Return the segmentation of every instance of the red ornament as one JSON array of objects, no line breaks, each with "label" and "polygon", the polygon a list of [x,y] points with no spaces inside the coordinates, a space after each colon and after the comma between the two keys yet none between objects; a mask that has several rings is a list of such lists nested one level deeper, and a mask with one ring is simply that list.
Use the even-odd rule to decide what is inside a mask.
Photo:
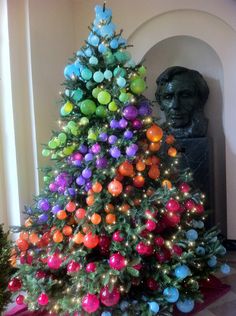
[{"label": "red ornament", "polygon": [[172,213],[170,212],[169,214],[168,212],[164,218],[165,223],[168,227],[169,226],[173,227],[180,223],[180,215],[178,214]]},{"label": "red ornament", "polygon": [[24,299],[25,299],[24,295],[21,295],[21,294],[17,296],[16,299],[16,304],[19,305],[23,305],[24,303]]},{"label": "red ornament", "polygon": [[143,242],[139,242],[136,247],[136,251],[141,255],[143,255],[148,256],[153,254],[153,246],[151,245],[146,244]]},{"label": "red ornament", "polygon": [[145,180],[143,176],[141,175],[137,175],[139,176],[135,176],[133,180],[133,183],[135,187],[140,188],[144,186],[145,182]]},{"label": "red ornament", "polygon": [[20,290],[22,286],[22,281],[18,278],[17,277],[12,279],[11,279],[8,284],[8,290],[12,292],[16,292]]},{"label": "red ornament", "polygon": [[133,268],[139,271],[141,270],[143,266],[142,265],[141,263],[134,265]]},{"label": "red ornament", "polygon": [[180,205],[178,201],[172,198],[170,199],[169,200],[166,205],[166,209],[171,212],[178,212],[180,208]]},{"label": "red ornament", "polygon": [[96,234],[92,234],[92,232],[87,233],[84,237],[84,241],[83,242],[86,247],[91,249],[96,247],[97,246],[99,242],[99,238]]},{"label": "red ornament", "polygon": [[49,301],[48,296],[47,294],[43,293],[42,292],[38,298],[37,303],[38,301],[38,304],[43,306],[47,305]]},{"label": "red ornament", "polygon": [[132,176],[134,172],[134,170],[133,166],[130,162],[126,161],[124,162],[120,165],[118,171],[119,169],[119,173],[123,176]]},{"label": "red ornament", "polygon": [[173,245],[172,250],[172,252],[179,256],[181,256],[183,252],[183,250],[180,246],[176,245]]},{"label": "red ornament", "polygon": [[20,255],[20,263],[23,264],[27,264],[31,265],[33,261],[33,256],[28,254],[22,253]]},{"label": "red ornament", "polygon": [[67,273],[74,273],[78,272],[81,268],[81,264],[75,261],[76,260],[72,260],[68,263],[67,268]]},{"label": "red ornament", "polygon": [[182,193],[188,193],[191,189],[189,185],[188,184],[188,183],[183,182],[179,187],[179,188]]},{"label": "red ornament", "polygon": [[115,196],[119,196],[123,190],[123,186],[122,183],[116,180],[114,180],[110,182],[108,186],[108,191],[111,195]]},{"label": "red ornament", "polygon": [[146,223],[146,229],[149,231],[154,231],[156,228],[156,223],[152,220],[148,219]]},{"label": "red ornament", "polygon": [[111,241],[109,237],[105,235],[102,235],[99,240],[99,245],[98,243],[99,250],[101,254],[106,255],[109,253]]},{"label": "red ornament", "polygon": [[156,237],[154,241],[154,242],[157,246],[162,247],[163,246],[165,241],[164,240],[162,237]]},{"label": "red ornament", "polygon": [[75,215],[77,219],[83,219],[84,218],[86,214],[86,210],[82,208],[78,208],[80,209],[77,209]]},{"label": "red ornament", "polygon": [[196,207],[196,203],[191,199],[190,199],[185,202],[185,206],[187,210],[191,210],[195,208]]},{"label": "red ornament", "polygon": [[74,212],[76,208],[76,204],[74,202],[70,201],[71,202],[68,202],[66,206],[66,210],[69,212]]},{"label": "red ornament", "polygon": [[201,204],[197,204],[195,205],[196,211],[199,215],[200,214],[204,212],[204,206]]},{"label": "red ornament", "polygon": [[84,310],[85,311],[89,313],[92,313],[97,311],[100,305],[99,300],[96,295],[88,293],[88,294],[85,295],[82,300],[82,307]]},{"label": "red ornament", "polygon": [[37,279],[41,279],[46,277],[46,273],[44,271],[40,270],[36,272],[35,276]]},{"label": "red ornament", "polygon": [[92,262],[90,264],[89,262],[86,266],[86,271],[87,273],[91,273],[95,272],[97,267],[96,264],[97,263]]},{"label": "red ornament", "polygon": [[63,261],[62,257],[59,253],[56,253],[52,254],[52,255],[48,257],[47,262],[49,268],[54,270],[58,270],[60,267]]},{"label": "red ornament", "polygon": [[18,239],[16,242],[17,245],[20,251],[26,251],[29,247],[29,246],[28,242],[24,239]]},{"label": "red ornament", "polygon": [[123,238],[120,231],[115,231],[117,232],[114,232],[112,237],[113,241],[118,242],[122,242],[124,240],[124,236]]},{"label": "red ornament", "polygon": [[163,263],[169,261],[171,257],[171,254],[169,250],[165,248],[161,248],[163,249],[161,251],[156,253],[156,258],[159,263]]},{"label": "red ornament", "polygon": [[119,302],[120,298],[120,293],[117,288],[114,287],[112,291],[110,293],[108,285],[102,288],[100,292],[100,299],[102,303],[106,306],[111,306],[115,305]]},{"label": "red ornament", "polygon": [[119,253],[115,253],[111,255],[109,259],[109,264],[112,269],[117,270],[121,270],[126,266],[125,257],[124,257]]},{"label": "red ornament", "polygon": [[159,285],[155,279],[151,278],[150,277],[147,281],[147,286],[150,290],[154,291],[158,289]]}]

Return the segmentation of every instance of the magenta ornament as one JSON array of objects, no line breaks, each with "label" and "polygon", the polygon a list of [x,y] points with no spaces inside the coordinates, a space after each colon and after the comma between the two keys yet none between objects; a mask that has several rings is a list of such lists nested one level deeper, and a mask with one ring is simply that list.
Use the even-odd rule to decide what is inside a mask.
[{"label": "magenta ornament", "polygon": [[121,270],[126,266],[125,257],[124,257],[119,253],[114,253],[114,254],[110,256],[109,260],[109,264],[112,269],[117,270]]},{"label": "magenta ornament", "polygon": [[43,306],[47,305],[49,301],[48,296],[46,293],[41,293],[40,296],[39,296],[37,301],[39,305]]},{"label": "magenta ornament", "polygon": [[92,262],[90,264],[89,262],[86,266],[86,271],[87,273],[91,273],[95,272],[97,267],[96,264],[97,263]]},{"label": "magenta ornament", "polygon": [[37,279],[41,279],[46,277],[46,273],[44,271],[40,270],[36,272],[35,276]]},{"label": "magenta ornament", "polygon": [[120,293],[118,289],[114,287],[112,291],[110,293],[108,285],[102,288],[100,292],[100,299],[102,303],[106,306],[111,306],[115,305],[119,302],[120,298]]},{"label": "magenta ornament", "polygon": [[187,210],[191,210],[195,208],[196,207],[196,203],[191,199],[190,199],[185,202],[185,206]]},{"label": "magenta ornament", "polygon": [[60,254],[58,253],[54,253],[54,254],[48,257],[47,263],[49,268],[54,270],[58,270],[60,267],[63,261],[63,260]]},{"label": "magenta ornament", "polygon": [[169,200],[166,205],[166,209],[171,212],[178,212],[180,208],[180,205],[178,201],[172,198],[170,199]]},{"label": "magenta ornament", "polygon": [[191,189],[188,183],[184,182],[181,184],[180,184],[179,188],[182,193],[188,193]]},{"label": "magenta ornament", "polygon": [[124,236],[123,238],[120,231],[115,231],[117,232],[114,232],[112,237],[113,241],[118,242],[122,242],[124,240]]},{"label": "magenta ornament", "polygon": [[21,295],[21,294],[17,296],[16,299],[16,304],[19,305],[23,305],[24,303],[24,299],[25,299],[24,295]]},{"label": "magenta ornament", "polygon": [[68,263],[67,268],[67,273],[74,273],[78,272],[81,268],[81,267],[80,263],[79,263],[74,260],[72,260]]},{"label": "magenta ornament", "polygon": [[88,294],[85,295],[82,300],[82,307],[84,310],[85,311],[89,313],[92,313],[97,311],[100,305],[99,300],[96,295],[88,293]]},{"label": "magenta ornament", "polygon": [[137,130],[141,129],[142,127],[142,122],[140,120],[136,119],[132,122],[132,127]]},{"label": "magenta ornament", "polygon": [[93,154],[96,154],[100,153],[101,150],[101,146],[97,143],[95,144],[91,147],[91,150]]},{"label": "magenta ornament", "polygon": [[136,251],[141,255],[143,255],[148,256],[153,254],[153,249],[152,245],[149,245],[143,242],[139,242],[136,247]]},{"label": "magenta ornament", "polygon": [[154,231],[156,228],[156,223],[152,220],[148,219],[146,223],[146,229],[149,231]]}]

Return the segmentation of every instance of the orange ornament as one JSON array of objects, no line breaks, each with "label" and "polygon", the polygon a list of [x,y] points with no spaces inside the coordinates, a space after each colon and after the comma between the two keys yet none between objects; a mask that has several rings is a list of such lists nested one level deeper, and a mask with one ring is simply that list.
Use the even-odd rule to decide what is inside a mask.
[{"label": "orange ornament", "polygon": [[20,249],[18,250],[25,251],[29,248],[29,245],[27,241],[23,239],[18,239],[16,242],[18,248]]},{"label": "orange ornament", "polygon": [[84,236],[84,244],[86,247],[91,249],[96,247],[97,246],[99,242],[99,237],[95,234],[93,234],[90,232]]},{"label": "orange ornament", "polygon": [[156,165],[155,164],[157,165],[158,164],[160,163],[160,158],[156,156],[152,156],[151,158],[152,164]]},{"label": "orange ornament", "polygon": [[62,233],[58,230],[56,230],[53,235],[53,240],[55,243],[59,243],[63,241],[64,238]]},{"label": "orange ornament", "polygon": [[29,236],[28,232],[24,231],[21,231],[19,237],[19,239],[28,240]]},{"label": "orange ornament", "polygon": [[152,157],[150,156],[146,158],[145,163],[145,164],[149,166],[152,165]]},{"label": "orange ornament", "polygon": [[69,212],[74,212],[76,208],[76,203],[75,203],[71,201],[69,202],[68,202],[66,206],[66,210]]},{"label": "orange ornament", "polygon": [[80,232],[78,232],[78,233],[74,235],[73,240],[74,243],[78,244],[82,244],[84,240],[84,235]]},{"label": "orange ornament", "polygon": [[116,222],[116,215],[114,214],[110,214],[112,213],[106,215],[106,223],[109,224],[115,224]]},{"label": "orange ornament", "polygon": [[162,185],[163,187],[167,187],[169,189],[173,188],[172,187],[172,183],[168,180],[166,179],[162,181]]},{"label": "orange ornament", "polygon": [[80,220],[84,218],[86,214],[86,210],[82,208],[78,208],[80,209],[77,209],[75,214],[76,218]]},{"label": "orange ornament", "polygon": [[115,208],[114,208],[113,204],[110,204],[110,203],[106,205],[105,208],[105,212],[108,213],[114,211]]},{"label": "orange ornament", "polygon": [[122,183],[116,180],[114,180],[110,182],[108,186],[108,189],[109,193],[113,195],[114,196],[119,196],[123,190],[123,186]]},{"label": "orange ornament", "polygon": [[162,139],[163,135],[163,131],[162,130],[158,125],[154,124],[147,130],[146,135],[149,141],[154,142],[158,142]]},{"label": "orange ornament", "polygon": [[174,143],[175,141],[175,139],[173,135],[167,135],[165,141],[168,145],[169,143],[169,145]]},{"label": "orange ornament", "polygon": [[135,177],[134,176],[133,182],[134,186],[138,188],[144,187],[143,186],[145,182],[145,180],[143,176],[139,175]]},{"label": "orange ornament", "polygon": [[61,211],[57,212],[57,217],[59,220],[63,220],[66,219],[67,215],[66,211],[64,210],[59,210]]},{"label": "orange ornament", "polygon": [[72,235],[73,230],[71,226],[67,225],[65,225],[62,230],[62,232],[65,236],[69,236]]},{"label": "orange ornament", "polygon": [[95,200],[94,195],[90,195],[86,198],[86,202],[88,206],[92,206],[94,204]]},{"label": "orange ornament", "polygon": [[39,235],[35,233],[31,233],[29,236],[29,239],[32,244],[37,244],[40,240],[39,236],[37,236]]},{"label": "orange ornament", "polygon": [[102,191],[102,187],[101,183],[97,182],[96,182],[92,185],[92,189],[94,193],[100,193]]},{"label": "orange ornament", "polygon": [[83,228],[82,229],[85,234],[89,233],[90,231],[91,233],[91,226],[87,224],[83,225]]},{"label": "orange ornament", "polygon": [[177,152],[176,148],[171,146],[168,150],[168,155],[171,157],[176,157],[177,153]]},{"label": "orange ornament", "polygon": [[160,174],[160,170],[159,169],[156,165],[152,165],[150,169],[149,170],[148,174],[150,178],[155,180],[155,179],[159,178]]},{"label": "orange ornament", "polygon": [[146,166],[144,162],[140,160],[136,163],[136,167],[137,171],[141,172],[145,170]]},{"label": "orange ornament", "polygon": [[130,205],[127,203],[125,203],[121,205],[120,210],[125,213],[130,209]]},{"label": "orange ornament", "polygon": [[119,171],[122,176],[132,176],[132,175],[134,171],[133,165],[128,161],[124,161],[119,167]]},{"label": "orange ornament", "polygon": [[160,148],[161,147],[161,143],[159,142],[151,142],[149,146],[149,150],[153,152],[157,152]]},{"label": "orange ornament", "polygon": [[101,217],[98,213],[94,213],[91,217],[91,221],[94,225],[98,225],[101,221]]},{"label": "orange ornament", "polygon": [[123,174],[122,176],[121,174],[118,170],[116,173],[116,175],[114,179],[121,182],[124,178]]}]

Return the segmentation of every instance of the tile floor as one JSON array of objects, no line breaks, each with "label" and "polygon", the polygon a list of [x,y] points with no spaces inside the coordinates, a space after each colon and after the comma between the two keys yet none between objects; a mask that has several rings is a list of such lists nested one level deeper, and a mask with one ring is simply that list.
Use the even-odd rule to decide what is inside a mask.
[{"label": "tile floor", "polygon": [[225,295],[215,302],[210,305],[205,309],[195,315],[196,316],[236,316],[236,252],[229,252],[228,254],[228,258],[227,262],[231,267],[231,273],[227,276],[224,275],[219,273],[217,276],[223,281],[221,282],[231,285],[231,290]]}]

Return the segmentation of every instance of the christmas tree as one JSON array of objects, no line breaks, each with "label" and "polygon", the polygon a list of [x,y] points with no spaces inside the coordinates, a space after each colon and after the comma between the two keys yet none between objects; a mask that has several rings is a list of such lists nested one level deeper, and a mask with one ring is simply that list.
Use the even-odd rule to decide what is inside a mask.
[{"label": "christmas tree", "polygon": [[18,304],[25,303],[30,310],[48,310],[57,315],[172,315],[174,305],[181,311],[187,313],[193,309],[195,302],[201,298],[199,287],[201,281],[209,277],[220,265],[223,272],[229,272],[229,265],[220,263],[225,251],[217,237],[218,229],[206,230],[204,226],[205,215],[204,206],[204,197],[199,191],[192,191],[188,173],[181,174],[178,170],[178,154],[173,136],[168,133],[168,129],[162,129],[151,115],[152,110],[151,103],[144,97],[146,69],[141,64],[135,65],[131,58],[126,41],[112,22],[111,10],[104,6],[95,6],[96,16],[85,44],[65,68],[65,89],[61,95],[60,126],[43,149],[43,156],[50,156],[54,164],[44,170],[44,188],[31,207],[26,208],[26,220],[16,244],[19,261],[18,271],[7,287],[13,292],[25,291],[27,295],[18,297]]}]

